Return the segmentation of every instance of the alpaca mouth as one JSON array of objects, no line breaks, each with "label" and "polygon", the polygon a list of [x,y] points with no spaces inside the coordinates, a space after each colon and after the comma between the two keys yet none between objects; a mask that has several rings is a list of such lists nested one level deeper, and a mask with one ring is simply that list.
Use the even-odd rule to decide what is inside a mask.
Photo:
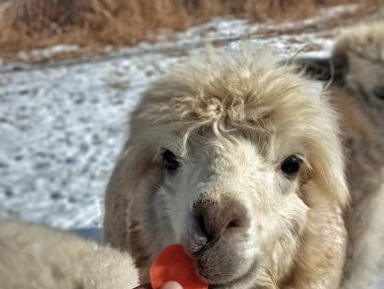
[{"label": "alpaca mouth", "polygon": [[[197,274],[204,280],[208,283],[208,289],[212,289],[227,288],[231,287],[236,286],[241,283],[247,283],[254,278],[255,274],[256,274],[259,263],[257,259],[254,260],[251,265],[242,272],[237,271],[235,268],[239,267],[239,263],[235,262],[231,264],[228,264],[228,267],[222,265],[215,262],[211,263],[206,263],[202,265],[200,260],[196,258],[195,263]],[[242,287],[245,285],[239,286]]]},{"label": "alpaca mouth", "polygon": [[[250,273],[254,274],[258,262],[249,260],[239,253],[234,244],[230,244],[225,240],[218,238],[216,238],[208,242],[203,238],[199,238],[192,234],[192,238],[186,238],[184,245],[189,253],[190,257],[194,260],[194,264],[197,275],[203,280],[208,283],[210,289],[223,288],[231,287],[239,281],[246,279],[249,274]],[[251,263],[251,266],[244,265]]]}]

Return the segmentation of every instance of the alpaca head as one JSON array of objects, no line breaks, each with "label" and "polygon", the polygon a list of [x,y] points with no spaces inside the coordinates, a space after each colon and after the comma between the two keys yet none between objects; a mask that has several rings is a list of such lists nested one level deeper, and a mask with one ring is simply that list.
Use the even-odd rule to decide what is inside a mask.
[{"label": "alpaca head", "polygon": [[342,67],[343,75],[343,79],[346,85],[357,94],[362,95],[367,103],[373,107],[384,109],[384,22],[378,22],[368,25],[364,25],[347,30],[337,39],[333,54],[333,57],[340,67]]},{"label": "alpaca head", "polygon": [[303,58],[298,60],[298,63],[305,68],[310,75],[320,80],[332,82],[334,88],[343,90],[351,97],[350,104],[354,103],[371,118],[377,129],[382,133],[384,124],[384,21],[369,23],[346,29],[336,38],[334,48],[331,57],[327,58]]},{"label": "alpaca head", "polygon": [[265,51],[232,55],[216,51],[213,56],[193,60],[155,83],[144,95],[131,119],[131,133],[109,184],[106,203],[106,237],[112,244],[129,249],[141,271],[142,282],[148,281],[148,267],[155,256],[168,245],[180,242],[195,262],[198,274],[214,287],[226,288],[264,286],[281,283],[289,277],[298,260],[297,256],[302,244],[302,236],[311,223],[307,215],[311,209],[325,201],[341,206],[347,201],[347,191],[343,174],[343,163],[335,116],[316,84],[295,73],[295,67],[280,66],[273,56]]}]

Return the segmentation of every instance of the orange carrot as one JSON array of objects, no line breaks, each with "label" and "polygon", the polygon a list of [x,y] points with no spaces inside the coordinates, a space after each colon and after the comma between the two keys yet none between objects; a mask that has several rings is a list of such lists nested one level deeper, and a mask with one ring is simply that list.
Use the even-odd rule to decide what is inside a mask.
[{"label": "orange carrot", "polygon": [[158,289],[169,281],[176,281],[182,285],[184,289],[207,289],[209,285],[198,277],[192,260],[186,253],[181,244],[174,244],[165,248],[156,258],[152,264],[150,270],[150,274],[151,284],[153,289]]}]

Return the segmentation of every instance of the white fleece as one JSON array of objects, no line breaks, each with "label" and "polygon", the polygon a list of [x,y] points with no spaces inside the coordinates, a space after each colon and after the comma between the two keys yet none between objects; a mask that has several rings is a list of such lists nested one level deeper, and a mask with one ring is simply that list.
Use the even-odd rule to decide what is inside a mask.
[{"label": "white fleece", "polygon": [[138,276],[133,264],[131,257],[127,254],[68,233],[53,229],[10,219],[0,219],[0,289],[7,289],[106,289],[129,289],[138,285]]}]

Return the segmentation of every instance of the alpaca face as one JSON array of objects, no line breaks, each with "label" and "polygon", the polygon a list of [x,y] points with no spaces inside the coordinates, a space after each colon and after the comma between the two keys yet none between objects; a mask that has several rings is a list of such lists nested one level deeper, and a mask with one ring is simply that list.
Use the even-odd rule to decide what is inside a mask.
[{"label": "alpaca face", "polygon": [[[299,278],[314,274],[313,283],[324,273],[319,273],[317,263],[331,263],[332,280],[332,284],[337,284],[344,250],[344,232],[339,209],[348,199],[343,170],[343,161],[335,116],[316,85],[296,73],[294,67],[280,65],[272,54],[264,51],[258,53],[228,54],[218,52],[207,59],[202,58],[181,67],[149,88],[132,116],[130,137],[125,146],[107,188],[105,224],[106,239],[113,245],[130,251],[140,271],[141,283],[149,282],[149,268],[154,258],[167,246],[174,243],[181,243],[195,262],[197,273],[214,288],[275,288],[291,282],[309,283]],[[341,240],[336,247],[332,242],[324,242],[330,237],[321,235],[323,231],[313,233],[312,229],[321,227],[337,233]],[[308,257],[313,250],[323,251],[327,253]],[[324,212],[335,215],[334,219],[324,216]],[[314,268],[316,272],[304,273]],[[336,258],[329,259],[330,252]]]},{"label": "alpaca face", "polygon": [[207,138],[192,137],[186,150],[181,156],[181,149],[172,144],[164,147],[161,156],[161,164],[164,178],[153,198],[152,206],[155,210],[157,231],[167,231],[163,243],[182,243],[195,262],[199,275],[215,287],[231,287],[257,284],[270,270],[281,276],[281,268],[287,270],[291,266],[306,219],[307,207],[300,197],[299,182],[305,169],[305,151],[297,144],[290,148],[282,145],[295,143],[294,136],[287,139],[274,138],[270,143],[270,147],[266,148],[257,143],[256,136],[248,135],[248,137],[227,138],[222,136]]}]

